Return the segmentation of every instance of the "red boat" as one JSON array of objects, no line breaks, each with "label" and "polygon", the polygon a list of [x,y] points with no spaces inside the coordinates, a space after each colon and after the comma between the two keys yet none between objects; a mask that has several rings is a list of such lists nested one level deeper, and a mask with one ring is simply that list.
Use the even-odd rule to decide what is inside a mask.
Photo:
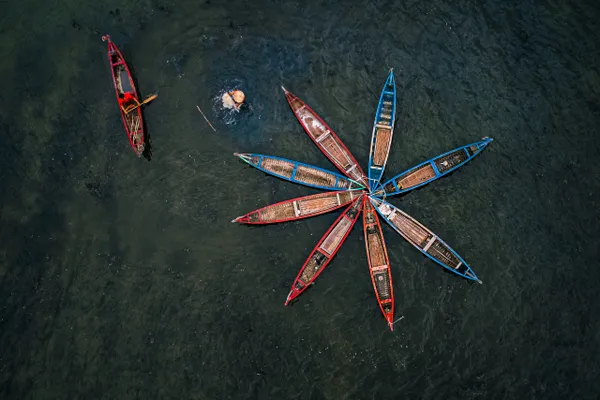
[{"label": "red boat", "polygon": [[110,35],[102,36],[102,40],[108,42],[108,58],[110,63],[113,80],[120,111],[126,132],[131,145],[138,157],[143,153],[145,146],[145,138],[142,118],[141,105],[135,85],[129,69],[120,51],[110,39]]},{"label": "red boat", "polygon": [[299,98],[282,87],[285,93],[286,98],[294,114],[308,135],[330,161],[341,171],[350,178],[366,187],[369,187],[368,179],[363,171],[354,157],[340,139],[322,119],[307,105]]},{"label": "red boat", "polygon": [[386,319],[391,330],[393,331],[394,298],[389,260],[380,222],[375,209],[372,205],[369,199],[364,202],[363,211],[363,225],[367,256],[372,282],[379,305],[383,314]]},{"label": "red boat", "polygon": [[296,198],[269,205],[234,219],[232,222],[251,224],[266,224],[293,221],[320,215],[337,209],[349,204],[354,200],[365,193],[364,191],[337,191],[335,192],[320,193]]},{"label": "red boat", "polygon": [[339,250],[346,239],[359,216],[366,196],[362,195],[355,201],[343,212],[320,240],[303,265],[294,282],[286,300],[285,305],[304,292],[325,268]]}]

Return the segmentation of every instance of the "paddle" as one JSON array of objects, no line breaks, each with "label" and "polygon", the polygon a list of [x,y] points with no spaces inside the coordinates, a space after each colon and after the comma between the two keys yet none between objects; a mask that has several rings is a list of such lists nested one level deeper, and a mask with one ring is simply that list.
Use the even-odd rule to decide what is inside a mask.
[{"label": "paddle", "polygon": [[127,114],[141,106],[153,100],[158,97],[158,94],[154,94],[147,97],[143,102],[136,104],[138,105],[133,105],[129,107],[126,109],[122,108],[126,115]]}]

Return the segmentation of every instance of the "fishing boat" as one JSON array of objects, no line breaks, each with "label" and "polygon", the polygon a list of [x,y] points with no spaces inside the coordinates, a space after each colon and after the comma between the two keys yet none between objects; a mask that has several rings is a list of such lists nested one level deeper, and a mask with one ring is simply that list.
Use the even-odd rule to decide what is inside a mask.
[{"label": "fishing boat", "polygon": [[363,226],[368,264],[373,286],[380,308],[391,330],[393,331],[394,301],[394,297],[389,259],[381,227],[377,213],[370,201],[366,200],[363,205]]},{"label": "fishing boat", "polygon": [[360,196],[343,212],[320,240],[303,265],[294,282],[286,300],[285,305],[303,293],[322,272],[339,250],[360,215],[365,196]]},{"label": "fishing boat", "polygon": [[250,153],[233,153],[238,157],[250,165],[268,174],[296,183],[315,188],[329,190],[361,190],[365,188],[363,185],[337,173],[296,161],[274,156]]},{"label": "fishing boat", "polygon": [[370,151],[368,177],[371,191],[377,187],[382,176],[386,165],[390,150],[394,129],[396,105],[396,90],[393,69],[391,69],[380,96],[372,132],[371,144]]},{"label": "fishing boat", "polygon": [[140,102],[136,87],[128,66],[119,50],[111,40],[109,35],[104,35],[101,40],[108,42],[108,57],[112,74],[113,82],[122,119],[130,144],[138,157],[142,156],[145,146],[145,137],[141,109],[141,105],[155,98],[156,94],[151,96],[143,102]]},{"label": "fishing boat", "polygon": [[372,193],[376,196],[389,196],[404,193],[422,186],[430,182],[450,173],[468,162],[481,152],[494,139],[485,137],[480,141],[463,146],[435,157],[399,174],[386,182]]},{"label": "fishing boat", "polygon": [[351,203],[351,202],[366,193],[363,191],[336,191],[316,194],[297,198],[284,201],[267,206],[251,212],[247,214],[236,218],[232,222],[251,224],[266,224],[292,221],[312,217],[338,209]]},{"label": "fishing boat", "polygon": [[368,179],[354,157],[340,139],[322,119],[307,105],[299,98],[282,87],[285,93],[286,98],[294,114],[308,135],[330,161],[341,171],[348,177],[366,187],[368,187]]},{"label": "fishing boat", "polygon": [[449,246],[436,235],[427,228],[410,216],[392,205],[380,199],[374,197],[370,197],[371,202],[382,217],[391,227],[422,253],[443,267],[465,278],[482,283],[477,277],[468,264]]}]

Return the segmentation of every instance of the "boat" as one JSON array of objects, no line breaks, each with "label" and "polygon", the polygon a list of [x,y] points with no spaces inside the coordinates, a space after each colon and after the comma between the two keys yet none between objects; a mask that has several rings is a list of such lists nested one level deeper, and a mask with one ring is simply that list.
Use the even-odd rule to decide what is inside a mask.
[{"label": "boat", "polygon": [[371,191],[377,187],[383,174],[389,154],[394,130],[396,106],[396,90],[393,69],[391,69],[381,93],[373,126],[370,151],[368,177]]},{"label": "boat", "polygon": [[292,221],[311,217],[323,214],[338,209],[351,203],[351,202],[366,193],[363,191],[338,191],[334,192],[329,192],[300,197],[269,205],[236,218],[232,222],[248,224],[266,224]]},{"label": "boat", "polygon": [[381,227],[377,213],[370,201],[364,201],[363,210],[363,226],[367,257],[372,284],[381,310],[391,330],[393,331],[394,301],[394,297],[389,259]]},{"label": "boat", "polygon": [[422,253],[443,267],[467,279],[482,283],[477,277],[468,264],[449,246],[436,235],[409,215],[381,199],[374,197],[370,197],[371,202],[383,219],[397,232]]},{"label": "boat", "polygon": [[363,185],[337,173],[296,161],[274,156],[250,153],[233,153],[238,157],[250,165],[268,174],[296,183],[315,188],[329,190],[361,190],[365,188]]},{"label": "boat", "polygon": [[285,93],[286,98],[294,114],[308,135],[330,161],[341,171],[351,179],[361,184],[365,187],[368,187],[368,179],[363,171],[354,157],[340,139],[322,119],[307,105],[299,98],[282,87]]},{"label": "boat", "polygon": [[[145,147],[145,139],[141,108],[138,94],[130,71],[120,51],[111,40],[109,35],[104,35],[101,40],[108,42],[108,55],[114,86],[121,115],[126,132],[131,146],[139,158],[142,154]],[[127,98],[128,102],[122,105],[119,100]]]},{"label": "boat", "polygon": [[485,137],[480,141],[466,145],[442,154],[435,157],[399,174],[383,184],[372,193],[376,196],[389,196],[404,193],[422,186],[428,183],[452,172],[472,159],[482,151],[494,139]]},{"label": "boat", "polygon": [[305,291],[322,272],[339,250],[346,239],[357,220],[362,209],[362,204],[365,200],[365,196],[360,196],[342,213],[319,241],[303,265],[297,276],[287,297],[285,304],[286,305]]}]

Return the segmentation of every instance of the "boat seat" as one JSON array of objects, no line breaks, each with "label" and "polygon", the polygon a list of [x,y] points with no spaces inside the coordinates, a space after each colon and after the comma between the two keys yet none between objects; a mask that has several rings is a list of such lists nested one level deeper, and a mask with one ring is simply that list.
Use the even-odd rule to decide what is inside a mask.
[{"label": "boat seat", "polygon": [[121,88],[125,94],[125,92],[135,92],[130,82],[129,77],[126,70],[122,68],[119,72],[119,79]]}]

